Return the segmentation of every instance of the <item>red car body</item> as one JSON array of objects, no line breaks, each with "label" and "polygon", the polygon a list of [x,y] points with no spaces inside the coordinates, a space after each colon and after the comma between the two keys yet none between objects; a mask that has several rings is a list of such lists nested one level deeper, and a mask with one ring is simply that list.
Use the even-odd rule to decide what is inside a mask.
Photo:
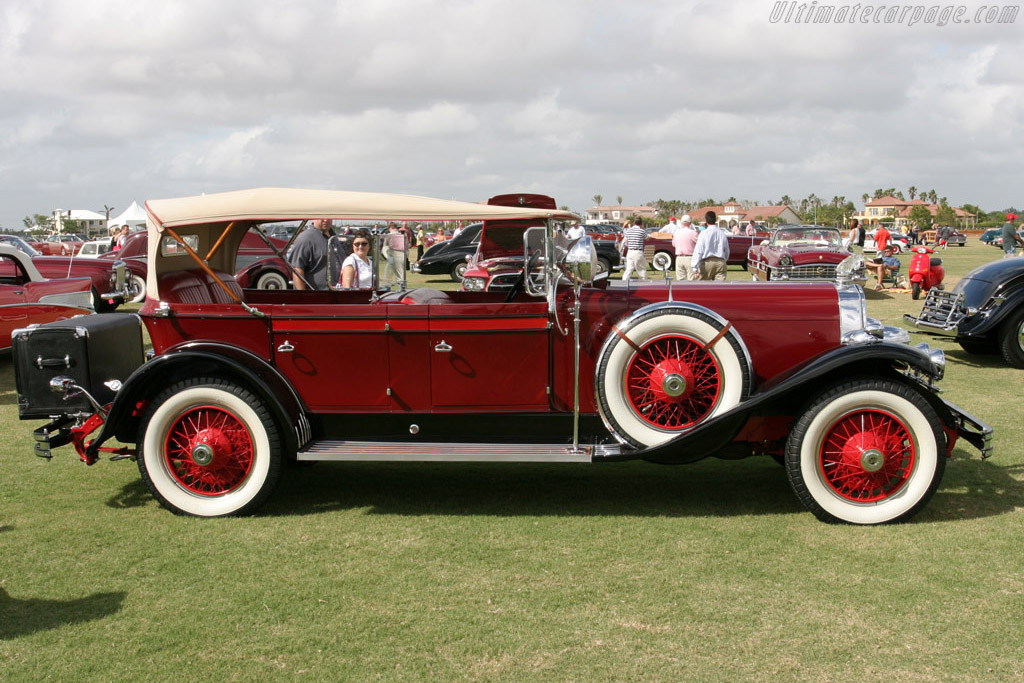
[{"label": "red car body", "polygon": [[91,281],[87,278],[44,279],[27,255],[16,248],[0,245],[0,351],[11,347],[11,333],[16,329],[66,319],[77,315],[91,313]]},{"label": "red car body", "polygon": [[81,248],[84,241],[75,235],[56,234],[47,235],[44,239],[29,244],[43,255],[50,255],[71,256],[77,253]]},{"label": "red car body", "polygon": [[[741,265],[745,270],[748,266],[748,252],[751,247],[770,237],[771,231],[758,231],[753,237],[745,234],[736,235],[731,233],[727,233],[727,238],[730,250],[726,265]],[[650,264],[654,256],[658,253],[664,253],[671,258],[671,267],[674,268],[675,258],[675,253],[671,238],[665,233],[653,233],[646,239],[644,251]]]},{"label": "red car body", "polygon": [[[271,493],[284,461],[574,462],[591,463],[639,459],[682,464],[713,455],[732,458],[768,453],[784,460],[797,497],[821,519],[871,524],[905,519],[926,503],[959,436],[987,453],[991,428],[939,397],[933,385],[942,375],[943,353],[888,340],[883,326],[867,318],[863,290],[826,283],[644,283],[592,281],[598,253],[587,236],[562,249],[556,240],[560,222],[579,220],[570,212],[528,206],[539,198],[506,194],[482,205],[397,195],[305,190],[262,189],[149,202],[150,250],[160,261],[150,272],[149,297],[138,314],[96,328],[122,340],[144,323],[155,356],[116,376],[117,385],[82,387],[56,371],[39,374],[28,357],[15,365],[20,389],[67,387],[72,405],[84,392],[109,397],[109,410],[89,412],[76,403],[35,435],[43,451],[73,440],[82,459],[92,464],[103,451],[135,456],[143,480],[161,504],[178,513],[205,516],[240,514],[255,510]],[[542,277],[523,279],[508,292],[413,290],[243,290],[229,273],[245,230],[271,218],[502,221],[503,227],[519,223]],[[53,407],[20,401],[22,419],[54,415]],[[190,241],[204,260],[196,261],[179,246]],[[113,437],[135,448],[103,447]],[[511,241],[493,246],[515,250]]]},{"label": "red car body", "polygon": [[853,255],[842,243],[842,237],[837,229],[820,226],[783,225],[774,232],[770,240],[750,248],[748,255],[748,267],[756,281],[827,281],[845,284],[866,282],[866,274],[861,257]]},{"label": "red car body", "polygon": [[126,263],[119,260],[98,258],[80,259],[74,257],[52,256],[43,256],[23,240],[15,236],[1,235],[0,243],[15,247],[30,257],[33,264],[44,279],[62,279],[72,277],[86,277],[90,279],[93,291],[93,306],[97,311],[112,310],[126,300],[128,289],[125,283],[128,276]]}]

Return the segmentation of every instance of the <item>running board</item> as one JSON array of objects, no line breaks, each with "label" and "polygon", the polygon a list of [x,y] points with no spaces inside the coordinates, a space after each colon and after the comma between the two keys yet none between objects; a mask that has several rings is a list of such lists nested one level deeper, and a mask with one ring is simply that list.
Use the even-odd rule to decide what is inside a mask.
[{"label": "running board", "polygon": [[596,457],[606,457],[620,453],[622,449],[616,445],[580,446],[576,451],[569,444],[499,444],[463,443],[380,442],[324,440],[313,442],[297,453],[297,461],[360,461],[383,462],[487,462],[554,463],[568,462],[585,463],[592,462]]}]

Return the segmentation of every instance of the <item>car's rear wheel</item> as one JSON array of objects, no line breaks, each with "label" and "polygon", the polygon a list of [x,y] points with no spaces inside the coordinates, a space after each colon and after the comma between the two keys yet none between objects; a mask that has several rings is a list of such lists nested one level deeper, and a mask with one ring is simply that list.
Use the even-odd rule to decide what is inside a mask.
[{"label": "car's rear wheel", "polygon": [[749,390],[750,370],[745,353],[735,333],[710,316],[687,309],[662,309],[646,314],[611,335],[601,353],[597,374],[599,406],[602,415],[620,439],[634,447],[648,447],[664,443],[712,417],[728,411],[745,398]]},{"label": "car's rear wheel", "polygon": [[1007,319],[1001,326],[999,336],[999,348],[1006,362],[1013,367],[1024,368],[1024,307],[1020,307],[1018,311]]},{"label": "car's rear wheel", "polygon": [[934,409],[919,393],[900,382],[876,379],[857,379],[834,386],[814,399],[793,426],[786,448],[786,470],[792,488],[802,503],[822,521],[858,524],[878,524],[906,520],[925,505],[940,483],[945,467],[944,438],[940,421]]},{"label": "car's rear wheel", "polygon": [[454,263],[450,270],[450,276],[453,281],[461,282],[464,277],[465,273],[468,268],[468,263],[464,261]]},{"label": "car's rear wheel", "polygon": [[594,275],[595,277],[599,275],[610,274],[611,272],[611,266],[608,260],[604,258],[600,257],[597,260],[597,269]]},{"label": "car's rear wheel", "polygon": [[250,391],[225,380],[209,378],[192,378],[173,385],[157,396],[144,416],[138,442],[141,446],[138,465],[143,480],[160,503],[177,514],[211,517],[245,514],[254,510],[269,496],[278,479],[282,461],[279,430],[262,400]]},{"label": "car's rear wheel", "polygon": [[267,290],[280,290],[287,289],[287,281],[283,275],[276,271],[266,271],[257,276],[255,283],[256,289]]}]

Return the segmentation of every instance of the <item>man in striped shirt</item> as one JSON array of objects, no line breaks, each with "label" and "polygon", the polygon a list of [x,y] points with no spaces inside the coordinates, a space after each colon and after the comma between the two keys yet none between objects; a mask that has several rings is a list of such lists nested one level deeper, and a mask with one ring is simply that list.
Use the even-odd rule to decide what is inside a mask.
[{"label": "man in striped shirt", "polygon": [[647,280],[647,262],[644,252],[644,244],[646,237],[646,232],[639,217],[634,217],[631,226],[623,230],[622,249],[625,254],[625,264],[622,279],[628,281],[634,269],[639,279]]}]

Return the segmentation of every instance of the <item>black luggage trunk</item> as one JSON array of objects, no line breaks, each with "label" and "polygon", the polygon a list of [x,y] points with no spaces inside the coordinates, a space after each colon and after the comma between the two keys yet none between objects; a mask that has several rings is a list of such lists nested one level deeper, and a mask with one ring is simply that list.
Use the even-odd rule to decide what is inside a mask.
[{"label": "black luggage trunk", "polygon": [[11,336],[20,419],[39,419],[81,413],[92,414],[95,410],[87,399],[80,395],[66,401],[49,387],[51,379],[59,376],[69,378],[85,389],[102,405],[110,404],[116,392],[105,384],[113,380],[123,381],[144,361],[140,320],[136,314],[122,313],[87,315],[17,330]]}]

